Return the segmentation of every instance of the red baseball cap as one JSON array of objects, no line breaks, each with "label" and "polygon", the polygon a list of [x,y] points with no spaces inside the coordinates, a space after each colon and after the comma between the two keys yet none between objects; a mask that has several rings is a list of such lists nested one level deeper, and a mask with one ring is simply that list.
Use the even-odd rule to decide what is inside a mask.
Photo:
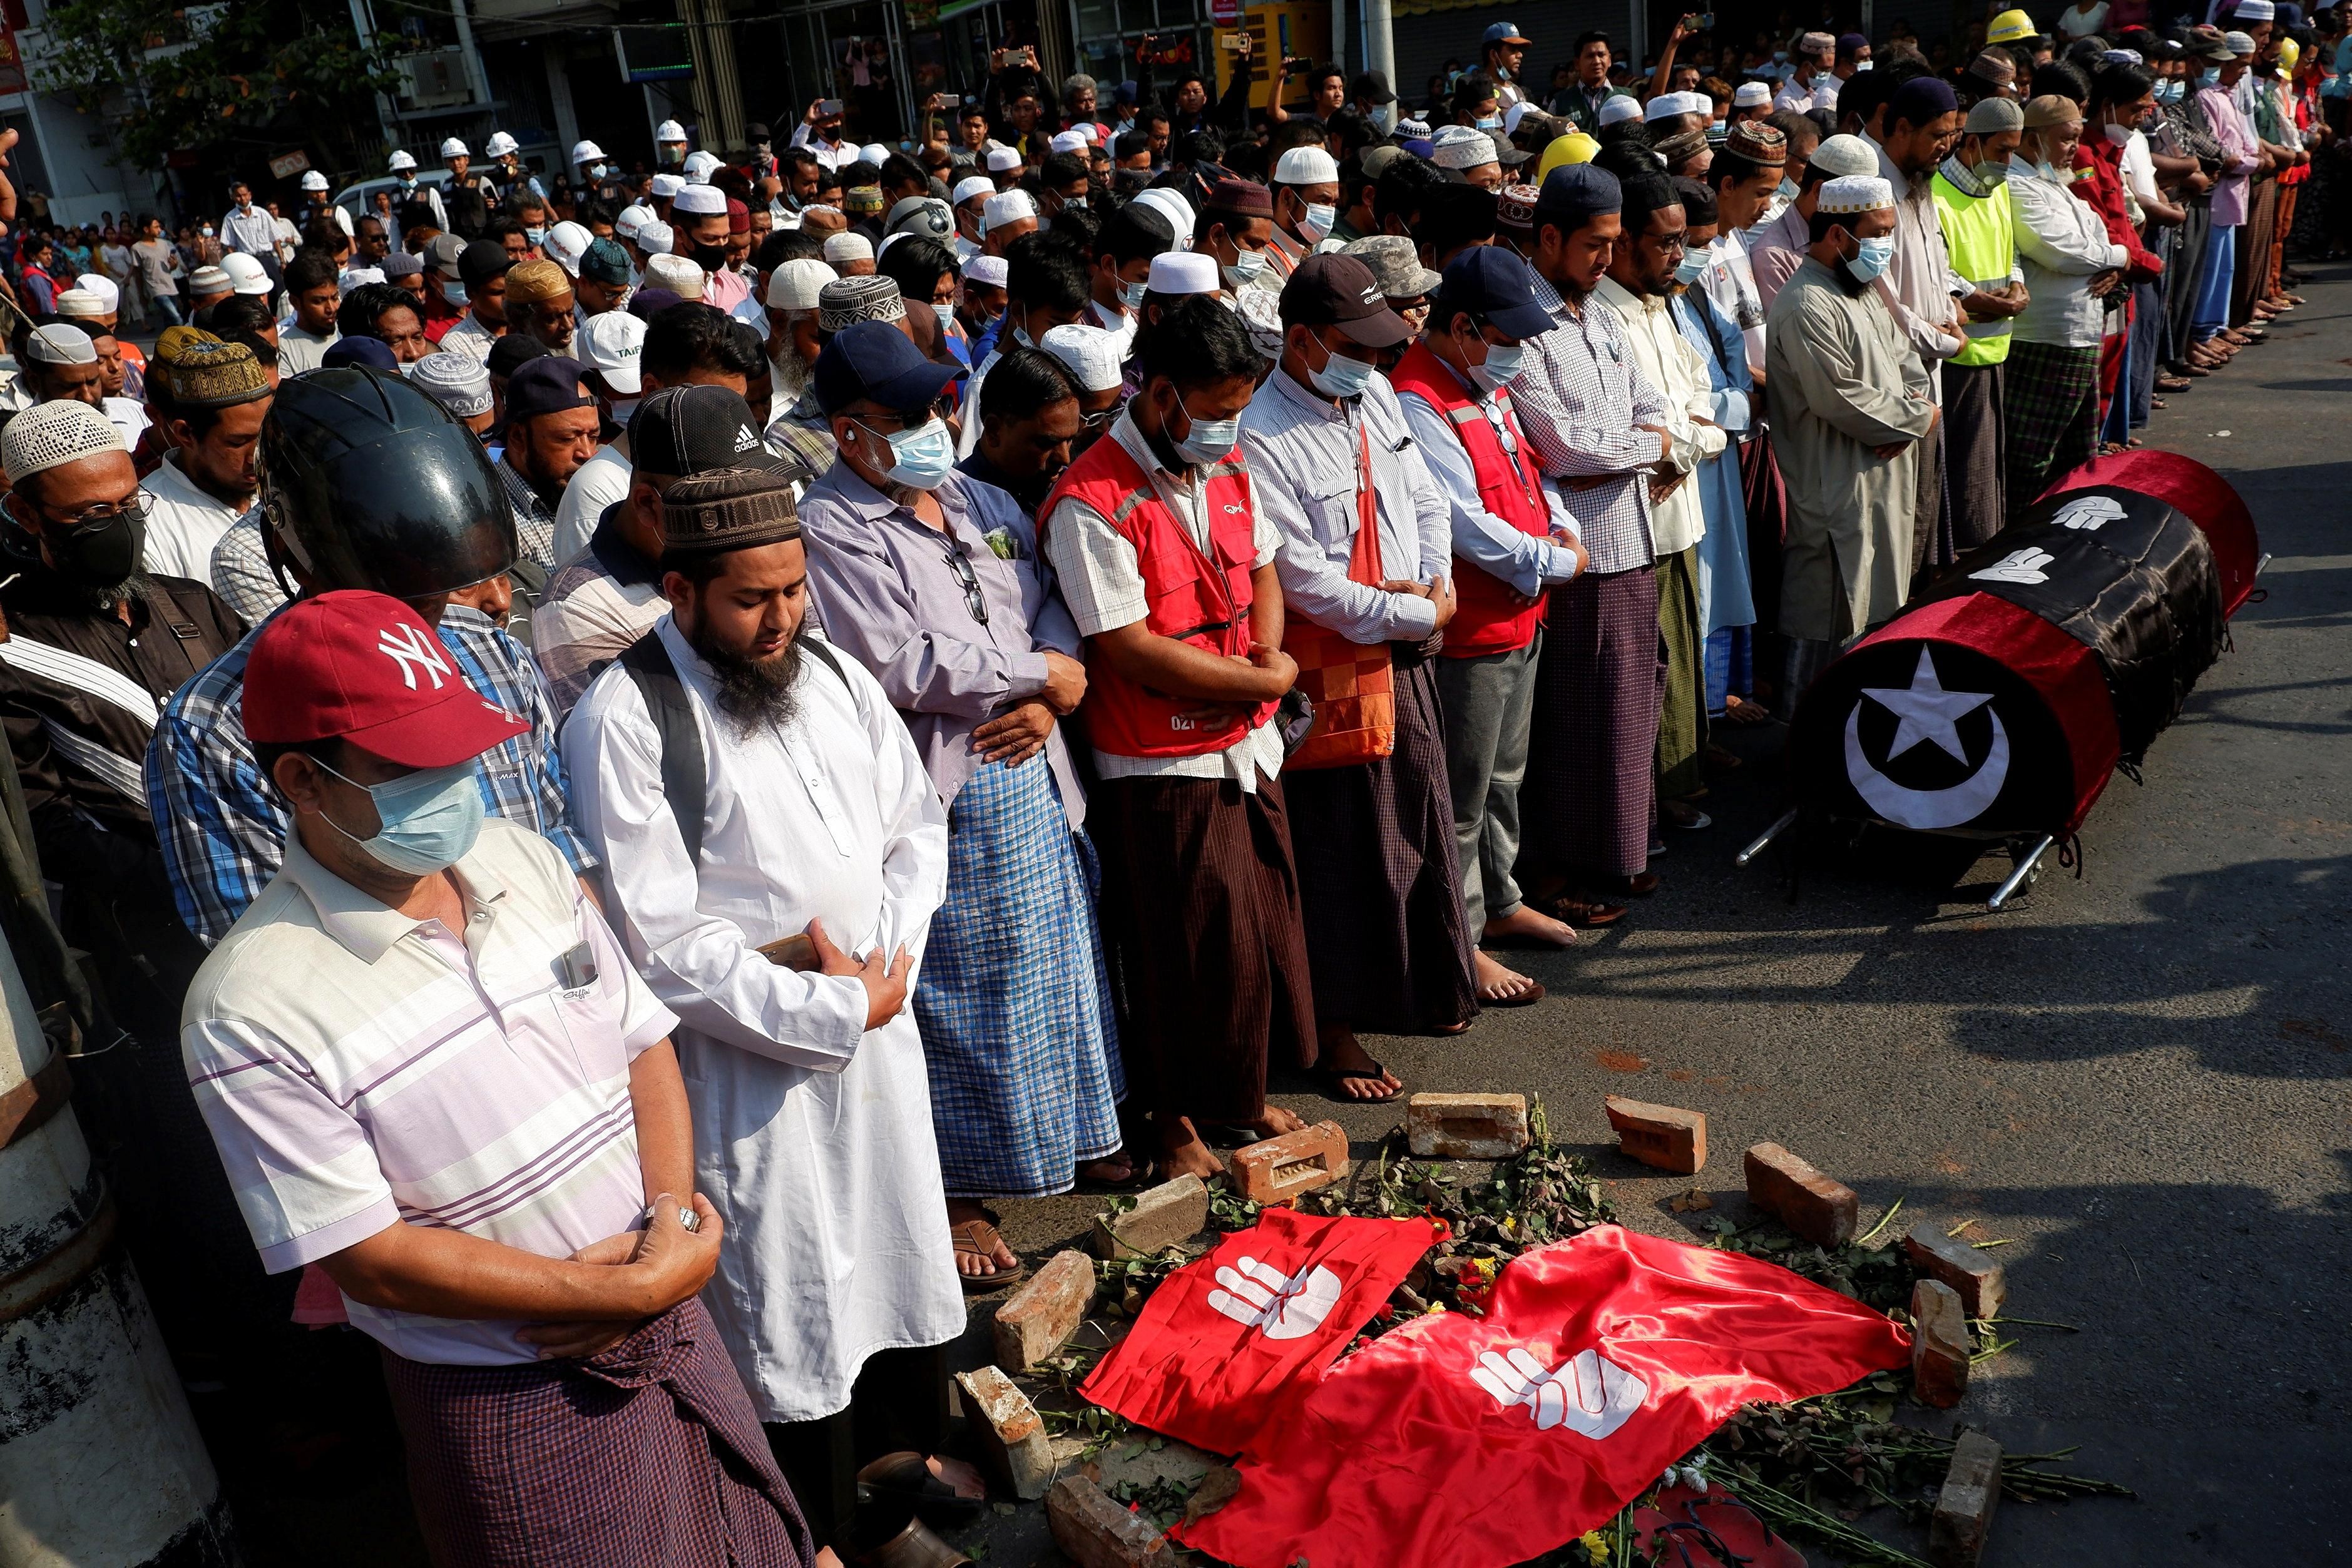
[{"label": "red baseball cap", "polygon": [[338,737],[385,760],[411,768],[441,768],[468,760],[530,727],[524,719],[481,696],[461,674],[436,632],[403,601],[371,591],[337,591],[298,601],[269,622],[248,654],[243,694],[243,717],[247,737],[257,743],[295,743]]}]

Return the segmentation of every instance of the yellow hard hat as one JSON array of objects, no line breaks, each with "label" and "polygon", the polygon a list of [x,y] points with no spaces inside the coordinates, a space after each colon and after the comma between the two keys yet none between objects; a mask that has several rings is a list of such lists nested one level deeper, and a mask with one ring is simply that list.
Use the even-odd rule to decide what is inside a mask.
[{"label": "yellow hard hat", "polygon": [[1539,186],[1553,170],[1562,166],[1589,162],[1598,152],[1600,144],[1591,137],[1580,131],[1559,137],[1547,148],[1539,162],[1536,182]]},{"label": "yellow hard hat", "polygon": [[1993,18],[1989,28],[1986,40],[1988,44],[2001,44],[2029,40],[2038,36],[2038,32],[2027,12],[2021,9],[2012,9],[2000,14]]},{"label": "yellow hard hat", "polygon": [[2290,77],[2300,60],[2301,46],[2294,39],[2290,37],[2281,40],[2278,49],[2278,58],[2279,73],[2282,78]]}]

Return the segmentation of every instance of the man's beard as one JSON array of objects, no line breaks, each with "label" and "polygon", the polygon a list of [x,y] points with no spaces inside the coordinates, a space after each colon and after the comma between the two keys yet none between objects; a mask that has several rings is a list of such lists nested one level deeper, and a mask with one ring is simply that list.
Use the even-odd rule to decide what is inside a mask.
[{"label": "man's beard", "polygon": [[84,611],[98,615],[111,614],[121,606],[143,596],[152,581],[145,573],[135,570],[125,579],[113,584],[100,584],[66,573],[59,573],[67,596]]},{"label": "man's beard", "polygon": [[795,686],[803,661],[801,636],[797,631],[780,653],[765,659],[755,659],[717,647],[709,639],[707,630],[699,624],[688,637],[689,644],[710,665],[715,678],[715,704],[740,740],[747,740],[762,730],[786,728],[798,715],[799,706]]},{"label": "man's beard", "polygon": [[782,354],[770,356],[772,368],[772,407],[789,409],[796,405],[813,382],[813,366],[789,347]]}]

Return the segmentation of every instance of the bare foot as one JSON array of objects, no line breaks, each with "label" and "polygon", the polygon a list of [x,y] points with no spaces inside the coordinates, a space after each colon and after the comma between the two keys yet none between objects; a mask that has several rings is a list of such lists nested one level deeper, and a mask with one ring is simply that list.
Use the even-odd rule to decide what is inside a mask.
[{"label": "bare foot", "polygon": [[1080,1180],[1112,1185],[1123,1184],[1132,1179],[1135,1174],[1135,1166],[1131,1157],[1122,1150],[1102,1158],[1084,1163],[1076,1167],[1076,1175]]},{"label": "bare foot", "polygon": [[1283,1108],[1267,1103],[1261,1118],[1236,1124],[1255,1132],[1261,1140],[1300,1130],[1307,1124],[1299,1115]]},{"label": "bare foot", "polygon": [[931,1474],[951,1487],[959,1498],[972,1500],[984,1500],[987,1494],[986,1483],[980,1472],[969,1462],[934,1454],[928,1458],[927,1465]]},{"label": "bare foot", "polygon": [[1402,1082],[1392,1073],[1378,1067],[1350,1030],[1341,1025],[1318,1026],[1318,1068],[1336,1081],[1341,1092],[1354,1099],[1371,1101],[1385,1099],[1402,1088]]},{"label": "bare foot", "polygon": [[[958,1248],[954,1257],[961,1273],[975,1278],[987,1278],[1019,1269],[1019,1260],[991,1226],[981,1234],[983,1244],[992,1244],[987,1251],[975,1252]],[[984,1207],[975,1200],[950,1197],[946,1206],[951,1228],[974,1220],[989,1224]]]},{"label": "bare foot", "polygon": [[1521,904],[1506,915],[1489,918],[1485,925],[1482,939],[1488,942],[1503,939],[1529,940],[1560,947],[1575,945],[1578,936],[1573,927],[1525,904]]},{"label": "bare foot", "polygon": [[1158,1113],[1153,1117],[1160,1148],[1160,1159],[1162,1174],[1171,1180],[1188,1174],[1207,1180],[1222,1173],[1223,1167],[1216,1155],[1200,1137],[1189,1118]]},{"label": "bare foot", "polygon": [[843,1568],[841,1561],[830,1546],[820,1548],[814,1560],[814,1568]]},{"label": "bare foot", "polygon": [[1502,1003],[1526,992],[1536,984],[1531,978],[1506,967],[1482,951],[1474,952],[1475,980],[1481,1001],[1489,1004]]}]

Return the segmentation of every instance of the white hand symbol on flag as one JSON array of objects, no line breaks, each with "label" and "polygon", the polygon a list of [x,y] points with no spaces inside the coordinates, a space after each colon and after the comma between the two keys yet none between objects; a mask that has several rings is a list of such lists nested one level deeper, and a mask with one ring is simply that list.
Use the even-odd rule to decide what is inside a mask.
[{"label": "white hand symbol on flag", "polygon": [[1343,1289],[1341,1280],[1319,1264],[1293,1276],[1246,1255],[1233,1268],[1220,1266],[1214,1273],[1219,1287],[1208,1295],[1210,1308],[1238,1322],[1257,1328],[1270,1340],[1302,1338],[1320,1326],[1339,1300]]},{"label": "white hand symbol on flag", "polygon": [[2095,531],[2106,524],[2126,517],[2126,510],[2111,497],[2083,497],[2063,507],[2051,519],[2053,524],[2074,530]]},{"label": "white hand symbol on flag", "polygon": [[2045,583],[2049,577],[2044,570],[2055,558],[2051,553],[2038,549],[2025,549],[2011,552],[1995,564],[1969,574],[1970,580],[2034,584]]},{"label": "white hand symbol on flag", "polygon": [[1564,1426],[1595,1441],[1611,1436],[1642,1406],[1649,1390],[1645,1381],[1588,1349],[1552,1371],[1523,1348],[1515,1346],[1505,1354],[1491,1351],[1483,1353],[1469,1376],[1504,1408],[1526,1405],[1538,1431]]}]

